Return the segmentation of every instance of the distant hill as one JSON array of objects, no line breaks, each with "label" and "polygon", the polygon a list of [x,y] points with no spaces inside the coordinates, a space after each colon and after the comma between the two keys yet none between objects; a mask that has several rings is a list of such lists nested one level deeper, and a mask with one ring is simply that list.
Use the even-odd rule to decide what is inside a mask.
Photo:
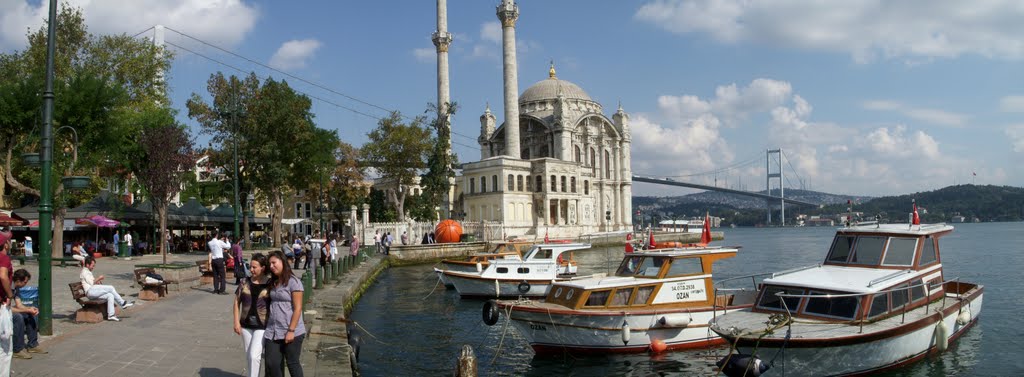
[{"label": "distant hill", "polygon": [[[907,215],[911,210],[911,199],[916,199],[920,208],[919,212],[924,222],[950,222],[954,215],[964,216],[968,222],[976,218],[980,221],[1024,221],[1024,188],[1007,186],[996,186],[956,185],[933,191],[875,198],[864,196],[839,195],[806,190],[786,189],[786,197],[825,204],[823,208],[787,207],[787,223],[795,223],[796,216],[800,214],[832,217],[847,212],[847,201],[853,201],[853,211],[863,213],[865,218],[872,219],[877,215],[887,222],[907,222]],[[645,217],[656,216],[660,219],[681,218],[704,215],[705,211],[723,218],[723,224],[735,224],[743,226],[759,225],[765,222],[764,200],[732,194],[711,191],[675,197],[633,197],[633,207],[641,211]]]}]

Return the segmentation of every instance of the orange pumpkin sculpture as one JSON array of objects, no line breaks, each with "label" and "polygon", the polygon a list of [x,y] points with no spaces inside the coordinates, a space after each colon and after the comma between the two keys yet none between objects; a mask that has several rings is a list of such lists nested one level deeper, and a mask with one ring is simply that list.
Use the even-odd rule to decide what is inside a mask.
[{"label": "orange pumpkin sculpture", "polygon": [[451,219],[447,219],[440,222],[435,228],[435,239],[437,243],[456,243],[460,241],[463,230],[462,226],[456,221]]}]

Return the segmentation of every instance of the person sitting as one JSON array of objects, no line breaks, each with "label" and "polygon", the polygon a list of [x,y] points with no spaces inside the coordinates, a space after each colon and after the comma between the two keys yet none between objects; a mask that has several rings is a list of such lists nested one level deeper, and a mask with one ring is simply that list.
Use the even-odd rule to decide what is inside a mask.
[{"label": "person sitting", "polygon": [[82,245],[76,242],[72,247],[72,258],[79,262],[79,265],[84,265],[85,258],[89,256],[89,254]]},{"label": "person sitting", "polygon": [[39,310],[36,306],[38,294],[36,290],[25,289],[31,277],[30,273],[25,269],[19,269],[13,273],[14,293],[14,302],[12,306],[13,337],[13,357],[21,359],[32,359],[31,353],[44,354],[49,353],[40,348],[38,342],[38,318]]},{"label": "person sitting", "polygon": [[116,315],[116,309],[114,305],[120,305],[123,310],[134,305],[134,303],[125,300],[119,295],[114,287],[109,285],[98,285],[104,280],[105,276],[94,277],[92,271],[95,269],[96,261],[94,257],[90,256],[85,258],[83,267],[80,274],[80,278],[87,297],[91,300],[107,301],[107,319],[111,321],[121,321]]}]

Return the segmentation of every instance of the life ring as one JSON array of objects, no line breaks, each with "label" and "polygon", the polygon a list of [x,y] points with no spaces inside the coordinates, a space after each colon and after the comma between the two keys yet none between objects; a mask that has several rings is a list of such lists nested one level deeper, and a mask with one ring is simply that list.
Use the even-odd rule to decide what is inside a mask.
[{"label": "life ring", "polygon": [[518,284],[517,288],[519,292],[524,294],[530,291],[531,287],[529,283],[526,281],[522,281],[522,282]]},{"label": "life ring", "polygon": [[483,307],[482,316],[483,321],[486,325],[491,326],[497,323],[499,315],[499,311],[495,300],[489,300],[485,302]]}]

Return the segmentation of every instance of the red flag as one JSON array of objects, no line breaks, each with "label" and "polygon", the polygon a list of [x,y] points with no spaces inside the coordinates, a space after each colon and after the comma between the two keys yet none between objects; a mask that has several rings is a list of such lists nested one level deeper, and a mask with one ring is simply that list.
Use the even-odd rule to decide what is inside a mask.
[{"label": "red flag", "polygon": [[625,253],[630,253],[634,252],[634,248],[632,243],[633,237],[632,231],[626,234]]},{"label": "red flag", "polygon": [[705,221],[704,219],[703,229],[700,240],[700,245],[705,246],[712,241],[710,226],[710,220],[709,215],[706,211]]},{"label": "red flag", "polygon": [[545,232],[545,236],[544,241],[545,243],[549,243],[550,241],[549,239],[547,229]]},{"label": "red flag", "polygon": [[649,236],[648,249],[654,249],[656,248],[656,244],[655,239],[653,233],[653,226],[650,231]]},{"label": "red flag", "polygon": [[916,201],[914,201],[913,204],[913,210],[912,225],[920,225],[920,218],[917,209],[916,205]]}]

